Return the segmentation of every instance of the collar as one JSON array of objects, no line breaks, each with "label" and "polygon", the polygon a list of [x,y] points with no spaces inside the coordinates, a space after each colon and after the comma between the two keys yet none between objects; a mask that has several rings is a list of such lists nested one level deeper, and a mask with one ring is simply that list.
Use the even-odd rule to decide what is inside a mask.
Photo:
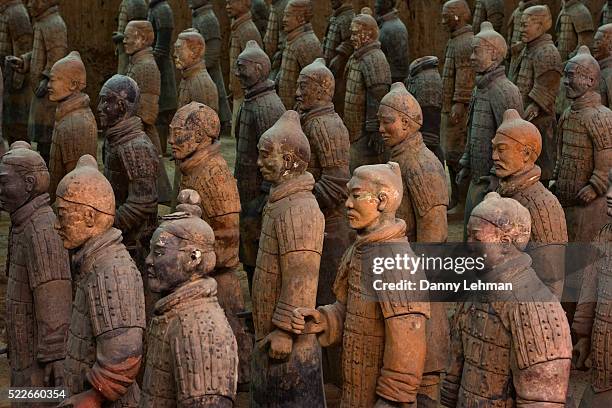
[{"label": "collar", "polygon": [[601,105],[601,97],[599,93],[593,90],[590,90],[580,97],[571,101],[571,105],[570,106],[572,111],[578,111],[590,107]]},{"label": "collar", "polygon": [[389,12],[377,18],[377,20],[379,27],[385,22],[392,20],[398,19],[399,18],[397,9],[394,9]]},{"label": "collar", "polygon": [[290,32],[286,34],[286,39],[289,43],[309,32],[313,31],[311,23],[307,23],[303,25],[296,28]]},{"label": "collar", "polygon": [[402,155],[406,150],[415,151],[419,149],[424,145],[422,136],[421,132],[417,132],[412,135],[408,136],[401,142],[391,148],[391,154],[392,158]]},{"label": "collar", "polygon": [[153,57],[153,51],[152,47],[147,47],[143,49],[136,52],[132,55],[130,57],[130,63],[134,64],[148,57],[149,56]]},{"label": "collar", "polygon": [[32,18],[34,22],[39,22],[53,14],[59,13],[59,7],[60,6],[56,5],[49,8],[43,12],[38,16],[32,16]]},{"label": "collar", "polygon": [[215,297],[217,294],[217,284],[214,278],[209,277],[205,277],[184,283],[167,296],[159,300],[155,305],[154,313],[157,315],[162,315],[176,308],[183,308],[193,302],[198,300]]},{"label": "collar", "polygon": [[190,67],[185,69],[181,71],[182,78],[187,79],[191,78],[195,76],[201,72],[206,70],[205,62],[201,59],[200,61]]},{"label": "collar", "polygon": [[598,61],[600,66],[601,71],[602,70],[610,68],[612,68],[612,55],[600,61]]},{"label": "collar", "polygon": [[374,231],[367,233],[357,234],[355,241],[355,248],[361,247],[365,245],[370,244],[395,240],[407,239],[406,236],[406,223],[402,219],[396,218],[392,223]]},{"label": "collar", "polygon": [[482,279],[488,282],[507,283],[513,283],[513,288],[520,288],[521,285],[515,285],[515,283],[523,281],[525,278],[525,271],[531,267],[532,261],[531,257],[527,254],[522,252],[514,257],[510,258],[486,271]]},{"label": "collar", "polygon": [[354,58],[358,59],[362,58],[365,54],[371,51],[382,48],[381,47],[381,43],[378,41],[374,41],[370,43],[365,45],[360,48],[355,50],[353,54]]},{"label": "collar", "polygon": [[310,172],[306,172],[298,176],[271,188],[268,202],[273,203],[294,194],[302,192],[311,192],[314,186],[315,182],[314,178]]},{"label": "collar", "polygon": [[208,5],[204,5],[192,10],[192,16],[195,17],[196,17],[210,11],[213,7],[212,4],[206,4]]},{"label": "collar", "polygon": [[89,108],[90,100],[89,96],[84,93],[80,92],[70,96],[58,104],[55,115],[56,121],[60,121],[61,120],[70,113],[82,109]]},{"label": "collar", "polygon": [[122,241],[122,235],[121,231],[113,227],[99,235],[91,238],[80,248],[73,254],[72,261],[73,271],[79,271],[85,260],[106,248],[110,246],[120,244]]},{"label": "collar", "polygon": [[312,110],[305,112],[301,113],[301,122],[303,125],[315,118],[321,116],[335,113],[335,109],[334,104],[330,102],[330,103],[324,106],[312,109]]},{"label": "collar", "polygon": [[105,131],[105,137],[112,148],[117,145],[122,144],[137,137],[143,130],[143,124],[141,118],[134,116],[121,121]]},{"label": "collar", "polygon": [[232,32],[237,30],[241,25],[247,22],[252,20],[252,15],[250,11],[248,11],[248,12],[237,18],[232,20],[231,24],[231,28]]},{"label": "collar", "polygon": [[46,206],[50,206],[50,198],[49,194],[45,193],[32,199],[21,207],[10,214],[11,222],[11,226],[13,229],[21,226],[22,224],[31,219],[33,214],[39,209]]},{"label": "collar", "polygon": [[496,191],[503,197],[511,197],[521,191],[525,190],[540,181],[541,174],[541,170],[539,166],[535,165],[533,167],[518,173],[499,180],[499,184]]},{"label": "collar", "polygon": [[476,85],[478,89],[486,88],[492,83],[496,80],[500,78],[505,77],[505,68],[503,64],[498,66],[483,74],[478,74],[476,80]]},{"label": "collar", "polygon": [[180,170],[186,175],[190,175],[194,169],[199,169],[202,164],[208,159],[215,155],[220,154],[221,143],[217,140],[211,144],[202,148],[199,148],[188,157],[178,162]]},{"label": "collar", "polygon": [[353,7],[352,4],[342,4],[340,7],[333,12],[333,17],[337,17],[344,13],[349,11],[353,11]]},{"label": "collar", "polygon": [[165,0],[150,0],[149,4],[149,8],[153,8],[157,5],[161,3],[167,1]]},{"label": "collar", "polygon": [[454,31],[450,34],[451,38],[455,38],[461,35],[471,32],[473,32],[472,26],[468,24]]},{"label": "collar", "polygon": [[538,47],[540,45],[544,43],[552,43],[552,36],[549,34],[546,34],[546,33],[527,44],[527,48],[531,50]]},{"label": "collar", "polygon": [[267,79],[256,84],[251,88],[247,89],[245,93],[245,101],[254,99],[259,96],[265,93],[268,93],[275,90],[275,82],[271,80]]}]

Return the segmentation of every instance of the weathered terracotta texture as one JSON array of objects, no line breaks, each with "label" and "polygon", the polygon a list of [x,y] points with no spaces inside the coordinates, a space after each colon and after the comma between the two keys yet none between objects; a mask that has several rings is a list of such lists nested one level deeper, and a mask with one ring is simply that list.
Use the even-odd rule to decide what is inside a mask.
[{"label": "weathered terracotta texture", "polygon": [[450,0],[444,4],[442,11],[442,23],[449,32],[450,37],[446,46],[444,64],[442,75],[443,85],[442,111],[440,129],[441,145],[449,171],[451,183],[451,201],[449,209],[465,202],[467,190],[466,183],[460,184],[456,183],[456,177],[461,168],[459,161],[464,151],[467,135],[467,113],[472,91],[474,87],[475,73],[470,63],[471,47],[473,36],[472,28],[468,23],[471,19],[471,14],[469,8],[464,0]]},{"label": "weathered terracotta texture", "polygon": [[155,316],[149,325],[147,337],[147,354],[140,407],[189,406],[231,408],[235,399],[238,375],[238,353],[236,341],[224,312],[217,299],[217,282],[209,276],[215,268],[214,233],[210,226],[200,218],[202,214],[200,196],[193,190],[182,190],[179,195],[177,212],[164,216],[151,241],[151,250],[146,262],[154,290],[165,295],[155,305]]},{"label": "weathered terracotta texture", "polygon": [[[3,116],[3,134],[10,144],[17,140],[28,140],[27,129],[28,114],[31,96],[31,89],[29,83],[29,77],[12,69],[11,65],[3,63],[2,70],[5,80],[3,99],[4,103]],[[4,61],[7,56],[24,54],[31,50],[33,39],[33,30],[27,10],[21,0],[5,0],[0,2],[0,61]]]},{"label": "weathered terracotta texture", "polygon": [[390,88],[391,82],[391,71],[385,55],[381,49],[378,26],[369,9],[365,9],[352,20],[351,31],[355,31],[351,38],[354,47],[354,51],[347,64],[346,69],[347,84],[344,105],[344,122],[348,128],[351,146],[350,151],[350,167],[351,171],[362,165],[379,163],[383,162],[386,153],[384,143],[379,132],[377,113],[380,101]]},{"label": "weathered terracotta texture", "polygon": [[282,23],[284,12],[289,0],[271,0],[269,17],[265,35],[263,37],[263,48],[271,60],[271,69],[270,78],[275,79],[280,68],[284,46],[285,46],[286,34],[283,30]]},{"label": "weathered terracotta texture", "polygon": [[276,80],[279,96],[286,109],[294,109],[296,104],[295,96],[297,79],[301,70],[306,66],[313,62],[316,58],[322,57],[322,45],[312,29],[310,22],[313,15],[313,5],[311,0],[290,0],[285,10],[283,19],[290,22],[284,29],[286,33],[286,41],[283,50],[280,69]]},{"label": "weathered terracotta texture", "polygon": [[521,38],[521,31],[520,27],[523,13],[527,8],[541,4],[542,0],[521,0],[510,16],[507,25],[507,34],[506,39],[509,46],[509,56],[508,77],[512,82],[516,82],[516,75],[518,72],[518,68],[520,61],[520,55],[525,46]]},{"label": "weathered terracotta texture", "polygon": [[205,42],[203,37],[196,31],[187,30],[180,33],[174,47],[174,56],[177,69],[181,70],[182,78],[179,86],[178,95],[178,108],[184,106],[191,102],[197,102],[202,103],[210,107],[217,112],[219,111],[219,101],[217,88],[207,70],[205,61],[203,59],[205,52]]},{"label": "weathered terracotta texture", "polygon": [[379,40],[381,44],[381,49],[386,56],[390,66],[391,72],[392,82],[403,82],[409,74],[410,53],[408,32],[404,22],[400,19],[398,10],[394,8],[396,1],[392,0],[377,0],[376,7],[377,20],[379,27]]},{"label": "weathered terracotta texture", "polygon": [[218,298],[237,339],[240,361],[238,382],[247,384],[250,379],[250,358],[252,347],[252,340],[243,322],[236,314],[244,311],[244,303],[239,280],[237,275],[239,242],[239,223],[240,203],[237,185],[221,152],[219,139],[220,121],[214,110],[200,103],[193,102],[178,110],[171,124],[171,135],[169,141],[173,149],[173,154],[181,172],[180,190],[189,189],[195,190],[201,198],[202,218],[214,229],[215,241],[216,266],[213,275],[218,284]]},{"label": "weathered terracotta texture", "polygon": [[252,363],[253,375],[250,395],[252,407],[320,408],[325,406],[321,366],[321,352],[314,335],[296,335],[291,332],[291,316],[294,309],[301,307],[315,308],[319,269],[323,245],[325,221],[312,190],[315,183],[313,176],[306,171],[311,156],[308,140],[301,130],[299,115],[294,111],[286,111],[276,124],[262,135],[258,144],[259,152],[258,162],[265,180],[272,184],[269,198],[263,212],[262,230],[252,291],[253,315],[256,342]]},{"label": "weathered terracotta texture", "polygon": [[499,179],[499,185],[496,190],[501,196],[515,199],[529,211],[531,218],[531,236],[526,251],[532,258],[532,266],[539,278],[557,298],[561,299],[565,274],[565,245],[568,241],[565,215],[557,198],[540,182],[541,171],[536,161],[542,150],[542,138],[537,128],[531,123],[521,119],[517,111],[509,110],[504,113],[504,119],[492,142],[494,166],[496,175]]},{"label": "weathered terracotta texture", "polygon": [[237,181],[241,204],[240,225],[240,259],[246,272],[251,286],[255,267],[261,230],[261,215],[269,190],[269,183],[265,183],[257,165],[258,152],[257,145],[262,134],[275,124],[285,110],[284,105],[276,93],[274,81],[268,79],[271,67],[270,59],[255,41],[251,40],[247,44],[244,51],[238,56],[235,73],[238,77],[245,92],[245,98],[240,107],[236,121],[236,162],[234,175]]},{"label": "weathered terracotta texture", "polygon": [[612,1],[608,0],[607,0],[603,6],[601,12],[599,20],[599,26],[604,25],[612,23]]},{"label": "weathered terracotta texture", "polygon": [[503,0],[475,0],[475,4],[474,9],[472,25],[474,29],[474,33],[477,34],[481,28],[481,24],[485,21],[490,21],[495,31],[502,33],[504,28],[504,18],[505,8]]},{"label": "weathered terracotta texture", "polygon": [[266,32],[270,10],[270,8],[266,0],[251,0],[251,11],[253,20],[263,40],[263,38]]},{"label": "weathered terracotta texture", "polygon": [[122,0],[119,8],[119,12],[117,20],[117,30],[113,32],[112,39],[115,46],[115,53],[117,57],[117,74],[125,75],[126,74],[129,61],[129,57],[125,52],[123,45],[123,33],[128,23],[133,20],[147,20],[148,8],[146,0]]},{"label": "weathered terracotta texture", "polygon": [[[72,396],[63,402],[62,406],[110,406],[137,407],[140,391],[135,379],[141,365],[143,348],[143,335],[145,327],[145,307],[141,275],[123,243],[121,232],[112,226],[115,213],[114,193],[111,185],[98,170],[96,161],[92,156],[84,155],[78,162],[76,168],[62,179],[57,190],[59,216],[56,225],[65,247],[74,251],[72,258],[73,274],[77,277],[75,298],[72,307],[72,314],[67,343],[66,370],[66,386]],[[92,222],[83,222],[81,217],[85,217]]]},{"label": "weathered terracotta texture", "polygon": [[545,33],[552,27],[552,17],[547,6],[535,6],[524,10],[522,18],[525,25],[524,32],[534,33],[536,35],[525,34],[524,42],[525,46],[519,57],[518,70],[515,76],[515,81],[523,97],[523,105],[525,109],[525,118],[537,127],[542,137],[542,151],[537,163],[541,170],[541,178],[547,182],[552,176],[556,160],[556,145],[555,130],[556,126],[555,107],[555,99],[559,91],[560,81],[563,68],[560,54],[554,44],[550,35]]},{"label": "weathered terracotta texture", "polygon": [[352,20],[355,16],[352,4],[348,1],[332,1],[333,12],[328,21],[322,46],[323,48],[323,56],[329,69],[333,72],[335,79],[335,92],[333,102],[336,110],[342,117],[344,110],[344,97],[346,90],[346,83],[345,70],[347,62],[353,52],[353,45],[350,39],[351,36],[350,27]]},{"label": "weathered terracotta texture", "polygon": [[592,49],[593,55],[598,61],[601,72],[601,77],[599,91],[602,98],[602,104],[612,109],[612,24],[607,24],[600,27],[596,33],[595,36]]},{"label": "weathered terracotta texture", "polygon": [[[479,67],[474,67],[477,73],[476,84],[468,116],[468,134],[465,151],[460,161],[462,168],[457,181],[469,175],[470,183],[465,207],[464,222],[466,227],[472,210],[483,198],[489,183],[493,165],[491,141],[502,122],[504,112],[508,109],[517,109],[522,115],[523,109],[522,96],[517,86],[510,82],[507,78],[502,64],[507,54],[507,45],[504,38],[494,30],[489,22],[484,22],[480,32],[474,38],[472,56]],[[477,47],[483,49],[479,52],[488,56],[489,66],[483,65],[479,60]]]},{"label": "weathered terracotta texture", "polygon": [[406,88],[416,99],[421,108],[423,116],[423,123],[421,129],[423,140],[428,149],[432,151],[443,164],[444,158],[440,143],[440,131],[441,113],[443,94],[443,84],[438,67],[440,62],[436,56],[427,56],[414,60],[409,67],[409,74],[405,81]]},{"label": "weathered terracotta texture", "polygon": [[59,12],[57,1],[49,1],[45,2],[37,1],[34,8],[29,9],[33,24],[34,36],[32,50],[21,55],[13,63],[18,73],[29,73],[29,80],[33,94],[31,100],[28,121],[28,139],[37,142],[37,148],[43,158],[48,163],[55,116],[56,103],[50,101],[47,96],[47,86],[49,73],[54,63],[67,54],[67,28]]},{"label": "weathered terracotta texture", "polygon": [[[10,214],[11,226],[8,240],[7,271],[8,282],[6,296],[7,339],[11,387],[46,387],[63,384],[63,360],[65,356],[65,341],[70,320],[72,292],[69,256],[53,226],[57,218],[51,208],[48,194],[49,174],[43,159],[39,154],[31,150],[27,143],[19,142],[12,145],[10,151],[0,158],[0,180],[2,209]],[[20,189],[24,184],[29,184],[31,191]],[[51,373],[49,380],[44,378]],[[32,179],[28,183],[26,176]]]},{"label": "weathered terracotta texture", "polygon": [[[543,284],[537,285],[538,279],[530,265],[532,260],[523,252],[530,235],[530,212],[513,199],[500,197],[497,193],[490,193],[474,210],[470,223],[470,236],[474,242],[491,245],[480,245],[479,254],[488,258],[483,278],[497,282],[512,283],[514,290],[495,294],[488,303],[486,295],[462,304],[456,315],[449,369],[442,388],[442,405],[446,407],[473,406],[491,406],[544,405],[554,407],[564,407],[566,401],[572,354],[570,333],[565,314],[560,304]],[[486,353],[474,353],[473,350],[486,350]],[[504,239],[509,245],[500,245]]]},{"label": "weathered terracotta texture", "polygon": [[216,86],[218,94],[218,110],[223,129],[228,127],[231,121],[231,111],[227,97],[227,94],[221,66],[222,40],[221,29],[217,17],[209,0],[190,0],[190,4],[192,15],[191,26],[200,32],[205,41],[205,53],[204,58],[207,69]]},{"label": "weathered terracotta texture", "polygon": [[49,167],[51,178],[49,189],[51,202],[55,202],[55,191],[59,182],[66,174],[74,169],[79,158],[83,155],[87,154],[97,157],[97,141],[98,131],[96,121],[90,107],[90,97],[82,92],[86,86],[86,71],[78,52],[74,51],[67,56],[55,63],[50,71],[49,98],[58,103],[55,115],[55,122],[50,153],[50,162]]}]

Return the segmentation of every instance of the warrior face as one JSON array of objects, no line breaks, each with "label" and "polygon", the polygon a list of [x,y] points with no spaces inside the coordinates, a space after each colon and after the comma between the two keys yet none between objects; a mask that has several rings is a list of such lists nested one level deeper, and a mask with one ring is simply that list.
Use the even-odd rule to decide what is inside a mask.
[{"label": "warrior face", "polygon": [[[172,150],[173,157],[177,160],[183,160],[188,157],[198,149],[202,142],[196,139],[195,131],[187,126],[183,121],[177,120],[173,120],[170,126],[170,134],[168,140]],[[211,139],[203,138],[208,140],[211,141]]]},{"label": "warrior face", "polygon": [[409,136],[417,132],[419,127],[407,117],[401,114],[391,107],[381,104],[378,112],[379,126],[379,130],[384,140],[387,147],[393,147],[399,144]]},{"label": "warrior face", "polygon": [[247,13],[250,9],[250,3],[245,0],[227,0],[226,5],[226,10],[230,18],[235,19]]},{"label": "warrior face", "polygon": [[49,100],[53,102],[61,101],[67,98],[80,89],[78,82],[68,77],[68,75],[60,69],[58,69],[54,66],[50,71],[49,80],[47,87]]},{"label": "warrior face", "polygon": [[144,36],[140,33],[138,29],[133,26],[128,24],[124,32],[124,37],[123,42],[126,54],[131,55],[145,48],[146,47],[145,40]]},{"label": "warrior face", "polygon": [[40,15],[46,11],[51,5],[51,1],[47,0],[28,0],[27,3],[27,8],[29,12],[29,13],[32,17],[36,17]]},{"label": "warrior face", "polygon": [[202,255],[201,251],[189,245],[185,245],[183,240],[171,234],[165,232],[163,228],[158,228],[153,235],[150,245],[150,252],[145,260],[149,287],[152,292],[157,293],[166,293],[171,292],[177,287],[188,280],[192,275],[196,274],[198,267],[202,261]]},{"label": "warrior face", "polygon": [[495,168],[496,175],[501,178],[508,177],[521,171],[526,167],[527,163],[533,163],[531,151],[527,147],[508,137],[500,133],[497,133],[492,141],[492,145],[493,151],[492,156]]},{"label": "warrior face", "polygon": [[355,49],[359,49],[373,41],[371,34],[367,28],[363,25],[357,22],[353,21],[350,28],[351,32],[351,36],[350,39],[352,44]]},{"label": "warrior face", "polygon": [[588,75],[587,69],[571,61],[569,61],[565,66],[563,78],[563,84],[566,90],[567,97],[570,99],[576,99],[584,95],[588,91],[594,88],[595,82],[591,75]]},{"label": "warrior face", "polygon": [[174,59],[176,67],[180,70],[184,70],[191,67],[201,60],[200,56],[198,55],[189,47],[187,42],[179,38],[174,45]]},{"label": "warrior face", "polygon": [[375,3],[375,11],[376,15],[381,16],[390,12],[395,8],[395,0],[376,0]]},{"label": "warrior face", "polygon": [[101,232],[101,228],[96,224],[98,223],[97,216],[98,211],[93,208],[86,205],[69,202],[57,196],[56,206],[57,204],[57,218],[55,224],[55,228],[63,242],[66,249],[75,249],[80,247],[92,237],[97,235]]},{"label": "warrior face", "polygon": [[21,175],[14,166],[4,163],[0,160],[0,208],[8,213],[12,213],[20,208],[30,200],[36,182],[35,175]]},{"label": "warrior face", "polygon": [[523,14],[520,25],[521,41],[526,44],[531,42],[540,37],[544,33],[543,26],[540,19],[535,16]]},{"label": "warrior face", "polygon": [[449,32],[452,32],[462,27],[464,23],[458,12],[455,7],[451,7],[445,4],[442,11],[442,25],[446,27]]},{"label": "warrior face", "polygon": [[473,256],[480,256],[484,258],[485,264],[489,267],[503,262],[508,250],[512,247],[512,239],[509,235],[505,234],[496,226],[492,223],[481,218],[472,216],[469,220],[467,227],[467,241],[473,251]]},{"label": "warrior face", "polygon": [[597,60],[601,61],[607,58],[611,55],[612,41],[612,33],[607,33],[600,28],[595,34],[593,43],[591,48],[593,57]]},{"label": "warrior face", "polygon": [[478,73],[483,73],[489,70],[497,63],[496,58],[496,51],[484,41],[476,37],[472,41],[472,53],[470,57],[470,61],[474,69]]},{"label": "warrior face", "polygon": [[348,191],[348,197],[345,203],[349,223],[352,229],[359,231],[372,231],[376,229],[381,222],[382,213],[386,207],[389,199],[386,193],[377,191],[378,189],[374,184],[357,176],[353,176],[347,185]]},{"label": "warrior face", "polygon": [[264,75],[262,75],[263,67],[259,64],[239,57],[236,61],[234,72],[234,75],[237,76],[240,82],[243,89],[249,89],[266,79]]},{"label": "warrior face", "polygon": [[104,130],[109,128],[115,125],[125,118],[128,111],[128,109],[126,101],[107,87],[103,87],[100,92],[99,97],[99,102],[97,108],[98,117],[101,129]]},{"label": "warrior face", "polygon": [[288,5],[285,10],[283,16],[282,22],[283,32],[288,33],[298,28],[306,23],[303,13]]},{"label": "warrior face", "polygon": [[290,174],[290,170],[294,161],[291,153],[287,152],[283,152],[280,143],[276,143],[272,138],[262,138],[258,144],[258,148],[259,152],[258,157],[257,164],[264,180],[268,181],[275,185],[279,184]]},{"label": "warrior face", "polygon": [[301,112],[308,112],[317,107],[325,104],[331,102],[331,97],[325,94],[319,85],[310,78],[301,74],[298,79],[296,93],[296,99],[298,106],[297,110]]}]

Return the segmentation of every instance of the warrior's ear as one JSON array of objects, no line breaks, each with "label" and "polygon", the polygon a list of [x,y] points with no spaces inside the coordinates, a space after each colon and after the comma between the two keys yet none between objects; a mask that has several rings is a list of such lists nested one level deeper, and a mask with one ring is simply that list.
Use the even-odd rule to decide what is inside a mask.
[{"label": "warrior's ear", "polygon": [[30,193],[35,189],[36,183],[36,177],[30,174],[24,177],[25,184],[25,188],[26,192]]},{"label": "warrior's ear", "polygon": [[389,197],[387,193],[383,191],[382,191],[378,193],[378,197],[379,203],[377,208],[379,212],[383,213],[386,209],[389,204]]}]

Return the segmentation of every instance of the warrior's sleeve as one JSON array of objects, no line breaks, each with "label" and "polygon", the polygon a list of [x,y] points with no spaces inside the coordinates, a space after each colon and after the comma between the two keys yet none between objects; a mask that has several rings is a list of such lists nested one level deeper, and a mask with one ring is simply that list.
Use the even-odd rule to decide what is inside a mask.
[{"label": "warrior's sleeve", "polygon": [[454,328],[451,335],[451,346],[447,373],[441,385],[440,400],[442,406],[452,408],[456,407],[463,369],[465,357],[464,356],[462,339],[463,323],[464,318],[462,309],[468,305],[463,304],[458,307],[455,316],[455,320]]},{"label": "warrior's sleeve", "polygon": [[281,285],[280,292],[272,319],[273,324],[278,328],[288,332],[291,332],[291,321],[293,310],[303,307],[308,308],[314,308],[316,304],[316,299],[319,269],[323,244],[325,223],[323,215],[314,199],[303,199],[303,202],[297,202],[285,210],[275,222],[275,229],[278,237],[281,277]]},{"label": "warrior's sleeve", "polygon": [[467,106],[470,102],[475,81],[475,73],[470,62],[471,48],[471,43],[472,35],[462,38],[457,41],[455,45],[454,55],[455,71],[455,79],[454,81],[455,87],[452,99],[453,103],[461,103]]},{"label": "warrior's sleeve", "polygon": [[212,38],[207,40],[205,44],[206,48],[205,49],[205,62],[207,69],[210,69],[217,66],[220,62],[221,50],[221,40],[218,38]]},{"label": "warrior's sleeve", "polygon": [[349,152],[348,153],[349,140],[348,131],[342,123],[340,118],[338,117],[339,126],[331,127],[324,120],[316,120],[309,135],[310,142],[313,149],[313,153],[318,157],[321,164],[322,170],[321,176],[315,184],[313,191],[321,209],[337,207],[339,202],[344,202],[347,197],[346,184],[350,178],[348,170]]},{"label": "warrior's sleeve", "polygon": [[[12,40],[12,49],[13,55],[20,56],[27,53],[32,50],[33,40],[33,29],[28,15],[24,8],[20,7],[11,8],[13,11],[9,17],[8,24],[8,30]],[[13,72],[12,84],[12,88],[16,90],[21,88],[25,79],[24,75],[17,72]]]},{"label": "warrior's sleeve", "polygon": [[155,43],[153,47],[153,52],[156,57],[156,59],[161,56],[166,56],[170,54],[172,38],[174,27],[174,18],[171,7],[165,4],[158,7],[156,7],[151,15],[153,21],[151,21],[155,29]]},{"label": "warrior's sleeve", "polygon": [[562,73],[562,64],[561,57],[557,49],[552,44],[539,51],[536,56],[538,63],[534,64],[535,76],[534,84],[528,95],[530,99],[536,103],[539,107],[549,115],[555,114],[555,102],[559,87]]},{"label": "warrior's sleeve", "polygon": [[96,361],[86,375],[87,381],[109,401],[119,400],[134,382],[142,361],[143,347],[143,335],[145,327],[144,294],[142,281],[140,273],[127,254],[119,254],[117,261],[103,260],[94,267],[96,276],[88,290],[87,296],[89,315],[96,344]]},{"label": "warrior's sleeve", "polygon": [[349,266],[353,251],[351,246],[345,253],[340,263],[333,287],[333,291],[336,298],[336,302],[330,305],[321,306],[317,308],[326,323],[327,329],[318,335],[319,344],[323,347],[327,347],[342,343],[344,323],[346,312],[346,307],[348,296],[348,284]]},{"label": "warrior's sleeve", "polygon": [[279,19],[278,14],[283,12],[283,10],[277,10],[276,6],[272,4],[269,16],[266,32],[263,39],[264,49],[266,53],[272,59],[278,51],[279,47],[279,32],[280,28],[278,25]]},{"label": "warrior's sleeve", "polygon": [[137,82],[140,90],[140,100],[137,114],[146,124],[151,125],[155,124],[159,111],[159,100],[161,89],[161,79],[160,72],[156,64],[147,64],[140,63],[133,65],[128,75]]},{"label": "warrior's sleeve", "polygon": [[26,230],[31,244],[27,248],[29,253],[26,259],[30,285],[33,294],[38,333],[38,348],[36,354],[39,362],[44,363],[62,359],[65,357],[65,341],[71,317],[72,291],[70,266],[68,254],[64,248],[61,240],[53,228],[55,217],[51,209],[35,217]]},{"label": "warrior's sleeve", "polygon": [[594,153],[594,168],[591,176],[589,182],[599,196],[603,196],[607,190],[608,171],[612,166],[612,134],[609,129],[612,129],[612,111],[605,107],[599,106],[596,113],[593,114],[590,120],[586,120],[587,129],[593,145]]},{"label": "warrior's sleeve", "polygon": [[158,197],[156,181],[159,161],[154,147],[148,143],[140,142],[130,143],[120,148],[120,155],[125,172],[125,174],[129,181],[128,190],[128,196],[125,202],[116,211],[114,226],[124,232],[140,228],[139,227],[153,215],[157,213],[157,205]]},{"label": "warrior's sleeve", "polygon": [[529,301],[523,302],[510,303],[504,306],[505,310],[503,320],[507,319],[512,342],[510,354],[513,383],[516,393],[516,407],[529,407],[544,404],[548,407],[564,408],[569,380],[572,352],[572,347],[569,326],[563,310],[559,302],[545,302]]},{"label": "warrior's sleeve", "polygon": [[379,132],[379,122],[377,116],[381,100],[389,91],[392,81],[390,67],[382,52],[376,52],[364,57],[361,62],[362,72],[365,81],[366,91],[366,115],[365,130],[368,132]]},{"label": "warrior's sleeve", "polygon": [[43,41],[45,46],[46,60],[45,68],[42,73],[43,76],[48,78],[52,67],[57,61],[67,55],[68,51],[67,46],[67,30],[64,21],[60,18],[58,22],[53,24],[45,25],[43,33]]}]

